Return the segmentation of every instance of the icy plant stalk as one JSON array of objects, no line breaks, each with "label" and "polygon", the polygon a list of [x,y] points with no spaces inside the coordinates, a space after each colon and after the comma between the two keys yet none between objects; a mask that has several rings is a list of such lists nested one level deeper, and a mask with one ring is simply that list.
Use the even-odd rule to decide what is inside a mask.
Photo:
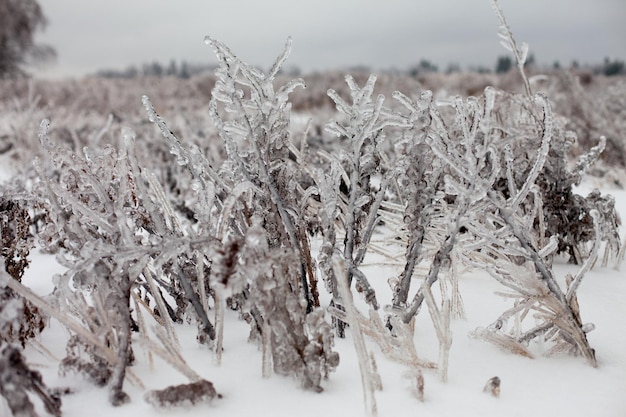
[{"label": "icy plant stalk", "polygon": [[426,90],[416,102],[399,92],[394,93],[394,98],[410,111],[406,118],[412,127],[405,132],[404,136],[397,146],[399,173],[397,181],[404,191],[401,196],[406,200],[405,205],[404,216],[409,236],[409,242],[406,252],[406,260],[404,268],[394,288],[393,303],[394,308],[399,309],[406,307],[411,282],[416,265],[422,260],[427,252],[425,248],[425,240],[426,229],[430,223],[434,211],[435,195],[440,185],[442,171],[440,162],[430,150],[426,140],[431,128],[431,119],[430,111],[432,100],[432,92]]},{"label": "icy plant stalk", "polygon": [[366,412],[371,416],[377,416],[377,408],[375,396],[375,391],[382,390],[382,383],[376,369],[373,354],[371,357],[368,353],[365,342],[358,320],[358,314],[352,298],[345,266],[343,264],[344,261],[336,255],[333,260],[333,267],[337,281],[338,289],[343,301],[346,312],[346,319],[352,330],[355,349],[359,363]]}]

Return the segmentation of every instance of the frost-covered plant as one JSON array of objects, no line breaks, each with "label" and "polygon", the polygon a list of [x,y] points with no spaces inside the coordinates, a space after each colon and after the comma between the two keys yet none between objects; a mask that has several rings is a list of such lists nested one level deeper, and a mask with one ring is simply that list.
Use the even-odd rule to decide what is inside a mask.
[{"label": "frost-covered plant", "polygon": [[[217,354],[220,359],[224,308],[227,303],[239,309],[251,324],[252,332],[263,344],[264,376],[269,376],[272,362],[275,373],[296,376],[305,388],[321,392],[320,380],[338,365],[338,355],[332,351],[332,337],[319,306],[315,270],[307,233],[311,223],[308,205],[316,189],[306,184],[307,172],[292,159],[290,152],[299,153],[291,143],[289,136],[290,109],[289,94],[303,82],[295,80],[274,91],[275,78],[290,50],[290,40],[267,75],[241,61],[221,42],[207,38],[220,63],[210,105],[210,113],[226,148],[226,159],[217,170],[198,147],[183,145],[156,113],[147,97],[143,99],[151,121],[157,125],[168,142],[179,164],[188,168],[197,203],[191,205],[197,223],[193,229],[200,236],[211,236],[223,245],[220,256],[208,258],[210,288],[220,320],[217,333]],[[198,298],[205,301],[207,296],[199,291]]]},{"label": "frost-covered plant", "polygon": [[298,376],[305,388],[321,391],[320,380],[338,365],[338,356],[332,349],[333,339],[319,306],[317,283],[307,232],[311,221],[307,212],[310,196],[316,191],[306,183],[307,171],[290,159],[290,151],[295,153],[297,163],[300,152],[292,145],[289,135],[290,110],[289,95],[293,90],[304,85],[302,80],[296,79],[274,91],[274,80],[292,48],[290,39],[267,75],[241,61],[221,42],[207,38],[207,42],[212,46],[220,63],[210,108],[212,117],[224,142],[228,158],[220,170],[225,182],[230,185],[241,181],[248,183],[256,202],[221,214],[238,220],[235,226],[245,232],[246,242],[242,256],[243,264],[239,274],[248,274],[248,284],[244,293],[243,311],[249,311],[253,328],[258,331],[263,342],[265,375],[268,376],[270,355],[275,373]]},{"label": "frost-covered plant", "polygon": [[[482,98],[453,99],[453,118],[441,112],[426,93],[415,101],[397,92],[395,96],[408,111],[394,126],[405,128],[397,147],[400,151],[396,165],[401,192],[396,199],[405,206],[408,240],[405,268],[393,286],[394,296],[388,320],[389,329],[404,332],[401,323],[409,323],[426,301],[440,344],[439,370],[444,380],[447,372],[447,355],[451,341],[449,322],[453,302],[461,306],[452,262],[485,267],[502,283],[518,293],[521,300],[502,316],[523,320],[531,310],[540,312],[541,324],[525,333],[519,339],[494,333],[488,335],[518,352],[534,338],[548,334],[556,349],[567,349],[584,356],[595,366],[595,356],[584,334],[592,327],[583,325],[575,298],[575,292],[584,274],[595,260],[599,240],[607,240],[610,247],[619,249],[618,222],[611,200],[594,193],[589,198],[573,197],[572,187],[602,151],[603,142],[581,158],[573,168],[569,168],[565,155],[568,149],[568,132],[554,121],[550,105],[546,97],[538,95],[531,100],[524,96],[511,95],[487,88]],[[560,251],[560,243],[584,249],[589,241],[592,245],[591,252],[583,254],[584,265],[576,276],[568,278],[568,286],[564,291],[558,284],[551,267],[551,258]],[[423,261],[430,263],[421,283],[410,302],[407,298],[416,265]],[[360,321],[382,346],[391,346],[377,329],[375,316],[371,316],[369,325],[365,319]],[[437,282],[442,284],[440,305],[436,302],[431,287]],[[570,217],[568,223],[550,222],[553,215]],[[411,352],[411,345],[395,345],[395,349]],[[360,136],[368,125],[354,123]],[[575,207],[579,216],[574,220],[567,213]],[[558,184],[564,191],[558,192],[545,184]],[[604,216],[598,216],[595,207],[601,207]],[[337,317],[346,317],[340,311],[332,310]],[[574,230],[584,231],[585,235],[573,234]],[[488,338],[486,332],[477,332],[480,336]],[[573,199],[559,198],[569,194]]]},{"label": "frost-covered plant", "polygon": [[[134,179],[129,173],[128,167],[120,168],[127,161],[110,148],[100,155],[87,155],[82,157],[52,144],[46,136],[48,121],[43,122],[40,137],[42,144],[50,154],[59,174],[58,178],[47,179],[44,171],[40,167],[40,174],[43,180],[43,198],[48,204],[48,211],[51,221],[42,234],[44,244],[52,241],[52,236],[56,234],[64,251],[58,258],[69,271],[57,278],[56,289],[60,296],[60,308],[81,318],[89,331],[115,352],[116,363],[109,363],[104,355],[76,334],[68,343],[68,356],[62,363],[62,369],[82,371],[103,386],[113,377],[111,385],[111,402],[117,405],[128,400],[122,389],[127,364],[132,363],[131,340],[130,293],[136,277],[132,277],[129,272],[130,262],[117,255],[122,247],[135,240],[135,225],[126,223],[138,215],[132,216],[138,202],[132,191]],[[83,290],[91,290],[92,305],[87,302]]]},{"label": "frost-covered plant", "polygon": [[[329,89],[328,94],[335,104],[339,114],[338,120],[331,120],[326,126],[327,131],[338,138],[335,148],[339,150],[339,156],[326,156],[330,161],[330,171],[327,175],[320,172],[315,176],[322,204],[318,212],[323,240],[319,256],[320,269],[327,288],[333,296],[331,306],[342,309],[342,301],[338,289],[332,260],[334,252],[341,251],[349,287],[355,279],[355,289],[362,295],[373,310],[380,308],[375,293],[366,276],[360,268],[371,245],[371,239],[380,220],[379,211],[396,172],[389,166],[385,149],[385,128],[390,126],[403,127],[402,121],[389,109],[384,106],[384,95],[372,99],[377,76],[370,76],[363,87],[359,87],[354,78],[348,75],[345,79],[351,99],[351,103],[346,102],[335,90]],[[337,335],[344,337],[344,322],[334,320]],[[339,245],[336,232],[337,223],[344,236],[343,244]]]},{"label": "frost-covered plant", "polygon": [[[80,155],[51,143],[47,136],[47,121],[43,122],[40,137],[42,144],[49,154],[58,176],[46,177],[49,170],[40,165],[41,195],[51,221],[40,234],[43,246],[55,241],[61,249],[57,259],[69,270],[56,278],[55,291],[61,311],[68,315],[80,318],[84,330],[100,341],[94,345],[92,338],[85,340],[81,331],[70,338],[67,349],[68,355],[62,362],[62,370],[83,372],[100,385],[109,384],[111,391],[111,401],[115,406],[128,400],[122,388],[127,368],[134,361],[130,334],[138,329],[137,318],[131,313],[131,300],[138,297],[146,307],[154,303],[155,313],[167,330],[167,339],[177,340],[170,323],[185,313],[187,305],[193,304],[202,333],[214,339],[214,329],[202,305],[198,303],[186,273],[185,255],[199,250],[211,254],[216,241],[209,237],[189,236],[183,229],[154,177],[140,169],[133,154],[133,132],[125,132],[124,147],[120,151],[108,146],[99,153],[87,149]],[[164,301],[162,290],[171,293],[183,313],[178,313]]]},{"label": "frost-covered plant", "polygon": [[[455,106],[458,116],[456,121],[465,152],[450,152],[450,146],[444,148],[442,143],[431,141],[432,149],[450,168],[446,184],[447,193],[459,198],[471,199],[471,207],[462,223],[465,232],[460,246],[470,263],[487,269],[501,283],[520,294],[524,301],[516,304],[515,312],[520,312],[522,320],[531,308],[539,311],[544,322],[537,327],[546,331],[556,329],[557,344],[564,343],[585,357],[595,366],[595,356],[587,341],[578,309],[574,304],[575,291],[586,269],[581,270],[574,283],[564,291],[557,282],[548,259],[557,250],[558,230],[552,234],[544,226],[543,196],[536,184],[552,161],[548,155],[552,148],[558,154],[561,141],[553,140],[564,133],[554,130],[551,108],[545,96],[537,95],[532,103],[527,103],[528,118],[520,117],[522,121],[535,120],[535,125],[528,123],[518,125],[542,137],[535,158],[530,157],[525,182],[518,183],[512,166],[516,160],[512,149],[526,148],[520,142],[527,141],[524,135],[511,129],[501,129],[493,115],[496,97],[494,90],[486,89],[483,105],[470,99],[466,104],[457,99]],[[526,342],[543,332],[534,328],[522,338]],[[505,172],[505,188],[494,187]],[[592,253],[587,262],[592,262],[596,254]],[[594,235],[596,240],[601,238],[598,230]],[[510,317],[514,313],[508,312],[505,316]]]},{"label": "frost-covered plant", "polygon": [[320,304],[316,297],[317,290],[306,232],[305,204],[308,191],[302,188],[301,177],[304,173],[295,168],[289,159],[290,143],[289,133],[290,111],[289,94],[298,87],[304,87],[304,82],[300,79],[293,80],[274,92],[274,79],[291,50],[291,38],[287,43],[283,51],[266,75],[262,72],[240,60],[221,42],[207,37],[207,43],[212,46],[220,64],[217,74],[218,80],[212,92],[210,107],[211,115],[225,146],[228,158],[221,171],[230,182],[246,181],[259,189],[256,195],[259,203],[251,209],[253,213],[261,208],[260,216],[264,218],[265,228],[269,235],[270,245],[274,247],[290,246],[295,249],[300,260],[299,283],[303,298],[307,304],[307,311]]}]

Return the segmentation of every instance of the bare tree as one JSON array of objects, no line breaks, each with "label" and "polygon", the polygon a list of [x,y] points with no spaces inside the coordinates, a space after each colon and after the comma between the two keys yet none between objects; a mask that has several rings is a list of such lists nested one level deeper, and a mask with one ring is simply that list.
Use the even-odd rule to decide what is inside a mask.
[{"label": "bare tree", "polygon": [[49,46],[35,43],[34,35],[39,30],[43,30],[48,23],[37,0],[0,0],[0,78],[5,78],[24,75],[23,65],[52,58],[56,55],[53,48]]}]

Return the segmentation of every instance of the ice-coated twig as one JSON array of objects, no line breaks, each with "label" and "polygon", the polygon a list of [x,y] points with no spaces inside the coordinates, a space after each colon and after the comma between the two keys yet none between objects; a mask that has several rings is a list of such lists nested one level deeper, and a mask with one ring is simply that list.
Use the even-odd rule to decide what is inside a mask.
[{"label": "ice-coated twig", "polygon": [[486,341],[495,345],[503,350],[532,359],[534,356],[525,346],[514,338],[504,333],[483,328],[478,328],[469,334],[473,337]]},{"label": "ice-coated twig", "polygon": [[245,181],[236,185],[226,199],[223,204],[222,210],[221,210],[217,225],[217,232],[216,236],[218,240],[224,239],[225,229],[228,219],[232,216],[232,212],[239,198],[240,198],[248,192],[254,192],[261,193],[260,189],[250,182]]},{"label": "ice-coated twig", "polygon": [[[149,120],[157,126],[166,140],[172,145],[172,153],[178,156],[178,163],[188,167],[193,176],[201,182],[203,188],[207,188],[207,182],[204,174],[208,175],[210,179],[218,184],[224,189],[228,189],[222,180],[213,170],[206,159],[196,155],[192,155],[168,127],[166,121],[160,116],[156,112],[148,96],[143,94],[142,102],[147,113]],[[192,160],[195,157],[200,157],[203,163],[201,165]]]},{"label": "ice-coated twig", "polygon": [[449,353],[452,342],[452,334],[450,328],[450,319],[451,307],[449,299],[444,299],[441,309],[438,308],[430,287],[423,287],[423,292],[434,327],[440,344],[438,368],[442,382],[447,382],[448,376],[448,371]]},{"label": "ice-coated twig", "polygon": [[215,305],[215,310],[216,344],[215,350],[216,352],[216,364],[219,366],[222,362],[223,351],[224,335],[224,326],[226,305],[226,301],[225,296],[221,291],[217,290],[214,295]]},{"label": "ice-coated twig", "polygon": [[606,136],[601,136],[599,140],[597,145],[591,148],[587,153],[580,156],[577,161],[572,173],[572,177],[574,185],[579,185],[584,175],[590,168],[600,157],[606,146]]},{"label": "ice-coated twig", "polygon": [[535,102],[538,102],[543,108],[543,135],[540,148],[537,154],[537,158],[521,189],[517,193],[510,204],[510,207],[516,208],[526,197],[530,191],[531,187],[535,184],[537,178],[546,161],[550,147],[550,143],[552,139],[553,119],[551,107],[549,102],[546,96],[542,94],[537,94],[535,97]]},{"label": "ice-coated twig", "polygon": [[459,209],[458,215],[453,226],[450,229],[449,233],[441,247],[438,250],[431,264],[430,269],[420,288],[409,305],[402,314],[402,320],[407,323],[417,314],[424,300],[425,294],[425,289],[430,288],[438,279],[441,268],[450,261],[450,255],[455,245],[462,226],[462,218],[465,214],[468,203],[466,201]]},{"label": "ice-coated twig", "polygon": [[156,303],[159,313],[159,317],[166,330],[167,334],[176,346],[180,346],[180,344],[167,307],[161,292],[157,287],[157,285],[154,279],[155,275],[160,272],[155,271],[154,264],[153,266],[151,261],[143,270],[143,275],[149,287],[151,293]]},{"label": "ice-coated twig", "polygon": [[268,379],[272,374],[272,329],[267,319],[264,319],[261,325],[262,329],[262,377]]},{"label": "ice-coated twig", "polygon": [[[389,170],[384,176],[379,189],[374,198],[373,202],[371,204],[367,220],[363,229],[363,242],[370,242],[375,229],[376,224],[380,219],[379,211],[386,192],[395,174],[394,170]],[[369,245],[361,245],[356,254],[354,261],[355,265],[361,265],[366,255]]]},{"label": "ice-coated twig", "polygon": [[593,220],[594,229],[596,237],[589,255],[583,264],[572,279],[572,283],[569,283],[567,292],[565,296],[567,302],[570,303],[575,296],[585,274],[590,270],[597,259],[598,255],[599,247],[601,243],[601,233],[599,225],[599,213],[595,210],[591,210],[589,213]]},{"label": "ice-coated twig", "polygon": [[111,364],[117,364],[117,358],[111,348],[104,345],[97,337],[82,326],[71,317],[65,314],[40,297],[18,281],[13,279],[9,279],[6,285],[22,297],[30,302],[46,314],[56,319],[65,326],[98,350],[98,353],[107,359]]},{"label": "ice-coated twig", "polygon": [[506,49],[512,52],[516,60],[516,63],[522,79],[527,97],[532,99],[533,95],[532,90],[529,82],[524,70],[524,68],[528,54],[529,45],[524,42],[519,48],[504,15],[501,10],[497,0],[492,0],[492,6],[500,23],[500,30],[498,34],[502,40],[501,43]]},{"label": "ice-coated twig", "polygon": [[373,363],[368,353],[364,338],[359,325],[356,307],[354,305],[343,259],[336,255],[333,258],[333,267],[335,275],[337,278],[338,291],[342,299],[343,305],[346,311],[346,320],[352,330],[354,346],[359,362],[365,407],[369,416],[377,416],[377,406],[374,394],[376,390],[380,390],[380,377],[373,367]]},{"label": "ice-coated twig", "polygon": [[162,327],[156,326],[152,328],[156,334],[159,341],[161,342],[161,346],[153,340],[149,338],[141,338],[140,342],[147,349],[158,356],[188,378],[190,381],[195,382],[202,379],[199,374],[192,369],[186,362],[176,347],[172,345],[169,338],[163,332]]},{"label": "ice-coated twig", "polygon": [[202,326],[201,327],[202,332],[208,336],[211,342],[215,340],[216,335],[214,326],[211,322],[203,306],[203,302],[202,302],[193,288],[190,278],[185,271],[183,267],[179,267],[177,275],[182,286],[185,294],[191,303],[195,311],[198,316]]}]

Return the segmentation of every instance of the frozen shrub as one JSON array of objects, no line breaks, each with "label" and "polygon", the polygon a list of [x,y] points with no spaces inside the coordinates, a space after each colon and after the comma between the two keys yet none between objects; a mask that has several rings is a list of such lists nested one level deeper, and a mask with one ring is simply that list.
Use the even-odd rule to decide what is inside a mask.
[{"label": "frozen shrub", "polygon": [[[61,311],[81,318],[85,330],[99,340],[87,339],[80,332],[68,342],[68,356],[62,363],[63,369],[84,372],[97,383],[110,385],[112,403],[118,405],[128,400],[122,389],[127,367],[134,361],[130,333],[139,329],[131,310],[131,299],[141,296],[146,306],[152,302],[171,339],[176,339],[169,322],[187,314],[187,305],[193,305],[202,333],[214,338],[213,326],[187,277],[185,255],[202,249],[209,255],[213,253],[214,239],[187,235],[155,180],[140,169],[133,153],[132,132],[125,132],[125,146],[120,151],[108,146],[98,153],[87,149],[80,155],[51,143],[46,134],[47,122],[43,123],[40,138],[58,175],[50,177],[45,174],[52,171],[39,165],[41,179],[40,194],[52,222],[41,234],[45,236],[56,235],[56,239],[44,238],[43,243],[58,240],[62,249],[57,258],[69,270],[56,278],[56,293]],[[177,303],[178,313],[163,300],[162,291],[170,292]]]},{"label": "frozen shrub", "polygon": [[[198,147],[185,145],[174,135],[154,109],[146,96],[143,100],[150,119],[158,126],[180,165],[186,167],[191,176],[198,203],[191,206],[198,221],[197,230],[205,236],[211,236],[222,244],[215,257],[209,257],[210,268],[208,278],[216,302],[218,315],[223,315],[224,297],[230,296],[230,305],[236,305],[251,324],[253,335],[263,343],[264,375],[269,376],[271,368],[278,374],[296,376],[306,389],[321,391],[320,380],[338,365],[338,356],[332,350],[332,336],[320,310],[314,266],[307,234],[311,221],[307,206],[314,188],[302,186],[307,180],[307,172],[298,164],[300,155],[289,139],[290,104],[289,94],[304,83],[295,79],[274,92],[274,80],[290,50],[290,41],[267,75],[241,61],[221,42],[207,38],[220,63],[210,105],[210,113],[222,139],[227,157],[217,170]],[[218,326],[218,355],[221,355],[221,322]],[[200,303],[205,297],[198,293]],[[294,162],[290,153],[296,153]]]},{"label": "frozen shrub", "polygon": [[[122,388],[126,366],[130,362],[131,352],[130,340],[131,336],[130,299],[131,286],[136,278],[129,271],[132,261],[114,256],[121,247],[135,242],[135,224],[128,222],[133,220],[141,224],[141,215],[134,189],[134,180],[124,162],[128,161],[109,147],[100,155],[87,155],[82,158],[70,151],[56,146],[48,141],[45,121],[40,134],[43,147],[49,152],[59,174],[58,178],[47,179],[43,168],[39,169],[43,181],[42,198],[47,204],[48,213],[52,221],[45,233],[49,235],[51,230],[58,235],[64,250],[58,257],[69,270],[62,276],[57,278],[56,291],[60,296],[61,309],[81,317],[90,332],[100,338],[103,345],[112,346],[117,358],[117,364],[109,363],[101,352],[78,337],[73,340],[77,349],[68,348],[68,355],[62,365],[65,370],[83,371],[102,383],[107,383],[110,374],[114,375],[110,399],[116,404],[126,401]],[[89,306],[82,290],[90,289],[95,307]],[[89,353],[88,358],[80,359],[82,349]]]},{"label": "frozen shrub", "polygon": [[[546,353],[565,350],[582,355],[595,367],[595,351],[589,346],[585,333],[589,327],[583,324],[575,294],[582,277],[596,258],[599,241],[604,240],[615,256],[619,247],[618,219],[610,198],[594,193],[585,198],[574,195],[572,188],[597,159],[604,146],[604,140],[570,168],[567,156],[573,136],[553,114],[549,101],[544,95],[532,95],[530,84],[525,81],[525,95],[511,94],[487,88],[481,97],[463,100],[459,97],[450,100],[450,108],[441,110],[431,99],[428,91],[415,101],[400,93],[394,95],[405,109],[403,113],[386,116],[400,132],[396,141],[396,174],[400,192],[394,197],[405,209],[404,217],[408,242],[404,271],[393,285],[394,297],[388,321],[390,329],[409,323],[426,301],[440,344],[439,370],[445,380],[451,338],[449,322],[454,303],[459,313],[460,300],[453,264],[457,261],[485,269],[517,295],[516,307],[506,312],[497,323],[486,331],[478,330],[475,334],[516,352],[528,353],[526,347],[531,340],[541,337],[552,342],[552,348]],[[331,95],[342,112],[349,113],[354,132],[342,126],[330,125],[341,137],[367,139],[372,125],[359,120],[377,112],[366,107],[351,115],[345,103]],[[558,252],[569,252],[574,262],[583,263],[579,273],[567,279],[566,289],[558,285],[550,261]],[[521,323],[531,310],[541,312],[541,323],[525,332],[517,328],[513,334],[501,331],[505,322],[515,316]],[[406,299],[416,265],[424,261],[429,262],[429,268],[412,300]],[[360,212],[353,207],[346,212],[344,254],[350,253],[351,234],[350,223]],[[390,345],[377,329],[377,319],[370,313],[370,332],[382,346]],[[430,288],[439,281],[443,289],[440,302],[436,303]],[[516,47],[511,39],[512,46],[521,61],[526,53]],[[375,192],[361,198],[364,202],[375,201]],[[358,97],[360,90],[352,83],[352,97]],[[409,345],[396,345],[394,349],[412,350]],[[377,157],[373,147],[364,159]],[[339,310],[331,310],[336,317],[346,317]],[[367,185],[369,181],[357,182],[351,179],[351,184]],[[395,132],[388,128],[376,137]],[[352,161],[356,161],[356,152],[352,150]]]},{"label": "frozen shrub", "polygon": [[315,296],[317,291],[306,233],[305,216],[301,215],[306,207],[299,197],[307,195],[307,190],[300,189],[301,174],[289,161],[290,142],[289,133],[290,111],[289,94],[298,87],[304,87],[304,82],[298,78],[274,91],[274,79],[290,52],[291,39],[268,73],[265,74],[240,60],[221,42],[207,38],[207,42],[212,46],[220,63],[217,73],[218,79],[212,93],[210,108],[212,118],[223,140],[228,159],[222,167],[224,178],[229,182],[245,181],[260,189],[256,194],[259,205],[253,209],[265,208],[258,215],[263,217],[271,246],[282,247],[289,246],[295,249],[300,262],[299,285],[309,313],[319,303]]}]

